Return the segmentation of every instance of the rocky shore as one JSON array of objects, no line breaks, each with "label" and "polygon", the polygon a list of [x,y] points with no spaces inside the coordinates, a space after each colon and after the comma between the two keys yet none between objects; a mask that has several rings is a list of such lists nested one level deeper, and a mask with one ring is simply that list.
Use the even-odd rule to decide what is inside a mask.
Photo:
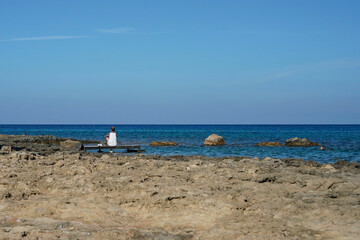
[{"label": "rocky shore", "polygon": [[46,141],[41,137],[28,137],[0,135],[0,226],[0,239],[166,239],[360,239],[360,168],[359,164],[340,161],[334,164],[324,164],[298,159],[264,159],[241,157],[211,158],[200,156],[181,156],[165,157],[157,156],[90,153],[72,150],[62,151],[60,143],[67,140],[48,137]]}]

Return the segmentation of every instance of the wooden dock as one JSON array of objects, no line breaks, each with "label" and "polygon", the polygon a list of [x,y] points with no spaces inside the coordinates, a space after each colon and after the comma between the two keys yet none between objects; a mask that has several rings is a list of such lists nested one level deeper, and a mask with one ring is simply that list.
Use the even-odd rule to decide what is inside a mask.
[{"label": "wooden dock", "polygon": [[111,151],[113,151],[115,149],[126,149],[127,154],[128,153],[135,152],[141,153],[139,152],[143,152],[146,150],[142,150],[140,145],[120,145],[118,146],[83,146],[82,145],[81,150],[98,150],[98,152],[102,152],[102,150],[107,149],[108,149]]}]

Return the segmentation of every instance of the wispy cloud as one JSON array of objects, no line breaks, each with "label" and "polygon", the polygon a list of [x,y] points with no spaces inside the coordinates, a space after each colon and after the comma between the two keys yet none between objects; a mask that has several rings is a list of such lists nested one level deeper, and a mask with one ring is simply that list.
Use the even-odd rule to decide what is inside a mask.
[{"label": "wispy cloud", "polygon": [[321,73],[330,73],[335,70],[340,70],[356,68],[360,68],[360,60],[354,59],[339,59],[337,60],[331,60],[318,62],[306,63],[297,65],[293,65],[285,66],[281,68],[267,69],[258,69],[255,71],[244,73],[226,81],[219,81],[219,79],[215,77],[213,80],[209,80],[209,84],[213,87],[220,88],[234,88],[250,84],[261,84],[274,82],[279,81],[288,82],[294,81],[295,77],[300,76],[304,74]]},{"label": "wispy cloud", "polygon": [[97,31],[102,33],[117,34],[133,33],[134,29],[135,28],[125,27],[124,28],[120,28],[104,29],[98,29]]},{"label": "wispy cloud", "polygon": [[118,28],[100,29],[96,30],[97,32],[107,34],[115,34],[132,35],[150,35],[161,34],[164,32],[154,31],[148,31],[150,32],[142,31],[138,31],[134,28],[128,27],[124,27],[122,28]]},{"label": "wispy cloud", "polygon": [[6,39],[0,40],[0,41],[4,42],[21,41],[38,41],[55,40],[73,39],[85,38],[89,38],[91,36],[81,36],[77,35],[75,36],[48,36],[30,37],[22,37],[18,38]]},{"label": "wispy cloud", "polygon": [[339,60],[334,60],[319,62],[305,64],[299,65],[295,65],[282,68],[284,69],[273,70],[270,74],[265,77],[261,77],[252,82],[259,82],[259,83],[283,79],[293,76],[306,73],[321,72],[331,71],[337,69],[345,69],[357,67],[360,67],[360,60],[345,60],[341,59]]},{"label": "wispy cloud", "polygon": [[292,33],[285,31],[269,29],[265,30],[266,29],[258,30],[253,29],[251,30],[233,30],[230,32],[246,35],[289,35]]}]

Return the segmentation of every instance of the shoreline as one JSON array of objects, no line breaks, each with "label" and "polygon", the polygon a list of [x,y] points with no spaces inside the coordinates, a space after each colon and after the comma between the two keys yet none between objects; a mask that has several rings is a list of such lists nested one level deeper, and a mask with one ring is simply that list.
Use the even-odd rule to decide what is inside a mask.
[{"label": "shoreline", "polygon": [[[73,138],[57,137],[53,135],[14,135],[0,134],[0,150],[2,146],[12,146],[14,150],[19,150],[24,149],[29,151],[38,152],[42,154],[50,154],[64,149],[61,148],[61,143],[67,140],[76,141],[84,145],[89,144],[97,144],[100,142],[104,144],[104,141],[94,140],[85,140]],[[264,158],[268,157],[281,159],[290,158],[300,159],[306,161],[315,161],[324,164],[331,163],[335,163],[338,161],[344,161],[346,162],[360,164],[360,162],[356,159],[350,159],[338,157],[336,158],[331,158],[327,161],[323,159],[330,154],[331,150],[329,149],[322,151],[322,157],[317,160],[316,157],[312,157],[292,156],[279,157],[273,156],[268,156],[264,154],[258,156],[254,154],[246,155],[230,155],[224,154],[209,156],[194,153],[172,154],[168,152],[171,152],[172,146],[160,146],[162,147],[152,146],[150,144],[140,145],[140,146],[151,150],[148,152],[143,153],[148,156],[157,155],[166,157],[171,156],[182,156],[186,157],[197,156],[215,158],[243,158],[241,157],[252,158],[256,157],[260,158]],[[262,148],[268,148],[266,149],[276,148],[293,149],[302,147],[289,147],[283,146],[279,147],[259,146],[265,141],[260,143],[254,143],[254,147],[261,149]],[[163,154],[154,153],[154,149],[163,149],[165,150]],[[305,147],[312,151],[319,146],[315,146],[311,147]],[[122,154],[126,155],[132,153],[120,152],[115,152],[115,154]],[[77,153],[80,149],[66,149]],[[238,146],[236,144],[227,144],[226,147]],[[218,146],[212,147],[214,151]],[[196,147],[203,147],[203,144]],[[94,151],[88,151],[94,153]],[[107,154],[107,151],[103,152]]]}]

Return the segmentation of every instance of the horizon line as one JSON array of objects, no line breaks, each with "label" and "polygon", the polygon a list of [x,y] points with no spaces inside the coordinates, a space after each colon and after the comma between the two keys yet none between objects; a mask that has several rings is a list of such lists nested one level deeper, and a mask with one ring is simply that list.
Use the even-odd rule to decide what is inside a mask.
[{"label": "horizon line", "polygon": [[0,123],[0,125],[360,125],[360,123]]}]

